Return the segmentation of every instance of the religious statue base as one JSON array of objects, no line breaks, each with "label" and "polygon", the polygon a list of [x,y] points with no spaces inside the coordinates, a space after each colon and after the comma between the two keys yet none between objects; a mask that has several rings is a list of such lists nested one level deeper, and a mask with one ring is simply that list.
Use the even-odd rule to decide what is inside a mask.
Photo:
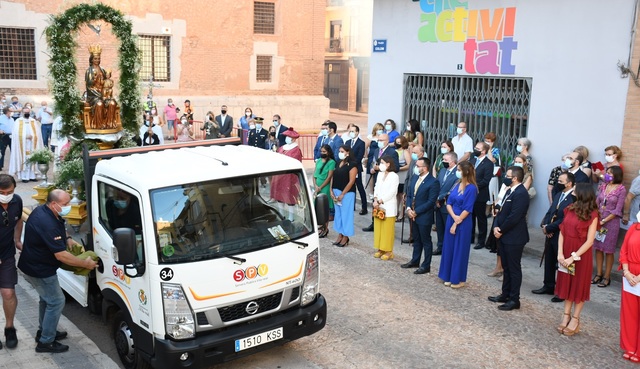
[{"label": "religious statue base", "polygon": [[52,184],[45,187],[38,185],[40,186],[32,187],[38,192],[34,195],[32,195],[32,198],[38,202],[38,205],[41,205],[45,203],[48,195],[50,191],[54,189],[55,186]]},{"label": "religious statue base", "polygon": [[77,233],[81,225],[86,221],[87,215],[86,206],[86,202],[84,201],[79,204],[71,204],[71,210],[68,215],[64,216],[68,223],[74,230]]}]

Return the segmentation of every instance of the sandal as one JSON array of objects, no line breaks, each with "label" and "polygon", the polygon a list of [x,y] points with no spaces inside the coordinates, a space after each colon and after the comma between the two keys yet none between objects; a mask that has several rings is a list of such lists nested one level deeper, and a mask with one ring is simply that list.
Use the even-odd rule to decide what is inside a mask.
[{"label": "sandal", "polygon": [[597,284],[599,285],[596,286],[603,288],[609,286],[611,282],[611,279],[609,278],[602,278],[601,282]]},{"label": "sandal", "polygon": [[595,276],[594,276],[591,282],[591,284],[597,284],[601,282],[603,278],[602,277],[601,275],[597,275]]},{"label": "sandal", "polygon": [[[565,329],[570,321],[570,318],[565,325],[562,325],[562,323],[559,325],[558,325],[556,329],[557,329],[560,334],[562,334],[564,329]],[[569,316],[571,315],[567,313],[563,313],[563,319],[564,321],[564,316]]]},{"label": "sandal", "polygon": [[634,354],[630,356],[629,360],[636,363],[640,362],[640,358],[634,353]]},{"label": "sandal", "polygon": [[380,259],[383,260],[390,260],[394,258],[394,256],[393,252],[387,252],[382,255],[381,255]]},{"label": "sandal", "polygon": [[624,359],[629,360],[632,358],[630,357],[636,356],[635,352],[628,351],[624,353],[623,356]]},{"label": "sandal", "polygon": [[580,319],[574,316],[573,315],[569,323],[574,319],[578,322],[574,330],[569,328],[568,327],[569,324],[563,329],[562,334],[566,336],[572,336],[580,332]]}]

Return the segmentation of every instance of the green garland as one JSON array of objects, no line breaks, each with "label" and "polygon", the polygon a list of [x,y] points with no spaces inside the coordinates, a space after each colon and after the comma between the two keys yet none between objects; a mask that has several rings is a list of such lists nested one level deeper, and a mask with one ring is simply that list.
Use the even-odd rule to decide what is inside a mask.
[{"label": "green garland", "polygon": [[76,35],[79,27],[85,23],[97,20],[104,20],[112,25],[112,32],[120,39],[119,56],[120,79],[119,83],[120,91],[119,100],[123,129],[135,134],[138,130],[141,107],[139,89],[139,78],[138,73],[140,62],[140,56],[136,41],[136,37],[132,32],[132,23],[124,18],[123,13],[106,5],[98,3],[94,5],[82,4],[72,7],[60,15],[51,17],[51,25],[46,28],[45,33],[51,55],[49,62],[49,68],[53,83],[53,90],[56,112],[61,115],[64,123],[60,134],[64,136],[73,136],[79,138],[84,136],[84,127],[80,118],[81,112],[80,100],[81,94],[77,87],[77,69],[75,63],[75,51],[77,47]]}]

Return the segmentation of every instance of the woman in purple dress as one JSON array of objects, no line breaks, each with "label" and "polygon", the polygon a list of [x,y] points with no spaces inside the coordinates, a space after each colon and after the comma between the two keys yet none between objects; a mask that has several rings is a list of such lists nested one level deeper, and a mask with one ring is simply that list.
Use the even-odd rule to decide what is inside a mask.
[{"label": "woman in purple dress", "polygon": [[475,177],[475,171],[473,165],[466,160],[458,164],[456,176],[460,179],[451,190],[447,200],[447,209],[449,214],[447,218],[439,273],[438,277],[444,281],[444,285],[454,288],[462,288],[466,282],[470,250],[472,229],[472,222],[471,215],[474,203],[478,193]]},{"label": "woman in purple dress", "polygon": [[[620,225],[626,194],[626,190],[622,183],[623,179],[622,169],[618,166],[612,166],[607,169],[603,179],[605,180],[599,187],[596,201],[600,215],[600,229],[596,234],[596,238],[594,245],[596,260],[596,274],[592,280],[591,284],[596,284],[600,287],[607,287],[610,283],[610,275],[612,268],[614,259],[614,255],[617,244]],[[605,265],[603,275],[603,260]]]}]

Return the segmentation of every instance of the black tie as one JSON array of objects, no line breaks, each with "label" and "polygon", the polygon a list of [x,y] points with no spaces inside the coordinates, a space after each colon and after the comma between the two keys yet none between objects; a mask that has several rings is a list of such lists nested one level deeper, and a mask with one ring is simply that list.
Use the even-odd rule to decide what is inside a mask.
[{"label": "black tie", "polygon": [[511,188],[509,188],[506,192],[505,196],[505,200],[510,195],[512,191],[511,192]]}]

